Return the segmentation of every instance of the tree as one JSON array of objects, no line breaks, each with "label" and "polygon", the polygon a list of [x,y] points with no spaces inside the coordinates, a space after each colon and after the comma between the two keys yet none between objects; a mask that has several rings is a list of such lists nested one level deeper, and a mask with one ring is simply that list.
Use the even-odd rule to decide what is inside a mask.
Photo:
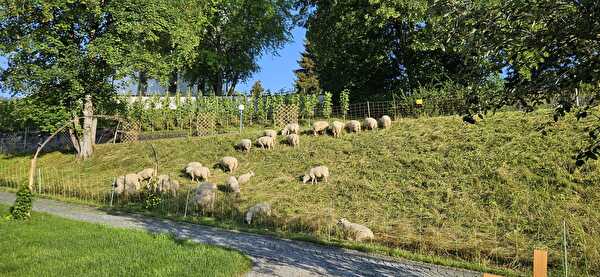
[{"label": "tree", "polygon": [[264,87],[263,89],[262,84],[258,79],[253,85],[250,92],[251,96],[255,98],[256,99],[264,93]]},{"label": "tree", "polygon": [[319,80],[316,71],[316,66],[310,45],[309,41],[305,41],[304,45],[305,49],[301,56],[300,60],[298,62],[300,69],[295,70],[294,73],[296,77],[295,85],[297,92],[305,94],[316,94],[320,93],[321,89],[319,84]]},{"label": "tree", "polygon": [[247,79],[259,68],[256,62],[257,58],[266,51],[277,51],[289,38],[289,31],[294,23],[291,9],[293,4],[293,0],[219,0],[208,3],[209,22],[204,30],[205,35],[195,48],[195,56],[188,59],[185,70],[185,78],[201,87],[209,87],[215,95],[232,95],[238,83]]}]

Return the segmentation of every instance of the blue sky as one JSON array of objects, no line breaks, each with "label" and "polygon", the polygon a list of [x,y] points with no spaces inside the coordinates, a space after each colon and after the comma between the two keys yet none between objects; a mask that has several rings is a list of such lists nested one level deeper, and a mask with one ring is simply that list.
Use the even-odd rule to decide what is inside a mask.
[{"label": "blue sky", "polygon": [[306,33],[306,29],[302,28],[297,28],[293,30],[293,39],[290,43],[286,44],[284,48],[278,51],[278,55],[270,53],[265,54],[259,59],[260,71],[252,76],[248,81],[240,85],[237,89],[239,91],[249,91],[256,80],[260,80],[264,88],[275,92],[281,89],[292,90],[295,77],[293,71],[299,67],[297,63],[304,48],[304,41]]}]

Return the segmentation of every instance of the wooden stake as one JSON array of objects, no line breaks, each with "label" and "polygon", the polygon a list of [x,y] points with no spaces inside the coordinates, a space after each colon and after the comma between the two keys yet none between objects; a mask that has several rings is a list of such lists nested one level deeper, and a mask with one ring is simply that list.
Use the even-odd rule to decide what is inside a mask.
[{"label": "wooden stake", "polygon": [[547,277],[547,251],[545,250],[534,250],[533,267],[533,277]]}]

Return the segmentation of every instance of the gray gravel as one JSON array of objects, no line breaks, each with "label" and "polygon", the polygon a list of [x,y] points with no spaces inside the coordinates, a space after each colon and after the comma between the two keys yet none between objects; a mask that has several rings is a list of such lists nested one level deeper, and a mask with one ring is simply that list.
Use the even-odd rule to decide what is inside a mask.
[{"label": "gray gravel", "polygon": [[[248,276],[401,276],[480,276],[481,273],[398,259],[394,259],[362,253],[357,251],[324,246],[307,242],[295,241],[265,236],[225,230],[217,228],[148,217],[132,214],[113,215],[88,206],[77,205],[44,199],[35,199],[34,210],[59,216],[70,219],[107,225],[124,228],[139,229],[157,233],[169,232],[180,238],[189,239],[196,242],[226,247],[238,250],[248,255],[254,261],[254,266]],[[14,194],[0,192],[0,203],[11,205],[14,201]]]}]

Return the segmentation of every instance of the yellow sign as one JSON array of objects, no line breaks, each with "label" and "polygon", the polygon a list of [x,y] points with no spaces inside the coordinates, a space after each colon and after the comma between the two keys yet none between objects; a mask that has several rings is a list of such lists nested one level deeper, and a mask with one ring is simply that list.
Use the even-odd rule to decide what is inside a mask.
[{"label": "yellow sign", "polygon": [[423,105],[423,100],[421,99],[416,99],[416,105],[420,105],[419,106]]}]

